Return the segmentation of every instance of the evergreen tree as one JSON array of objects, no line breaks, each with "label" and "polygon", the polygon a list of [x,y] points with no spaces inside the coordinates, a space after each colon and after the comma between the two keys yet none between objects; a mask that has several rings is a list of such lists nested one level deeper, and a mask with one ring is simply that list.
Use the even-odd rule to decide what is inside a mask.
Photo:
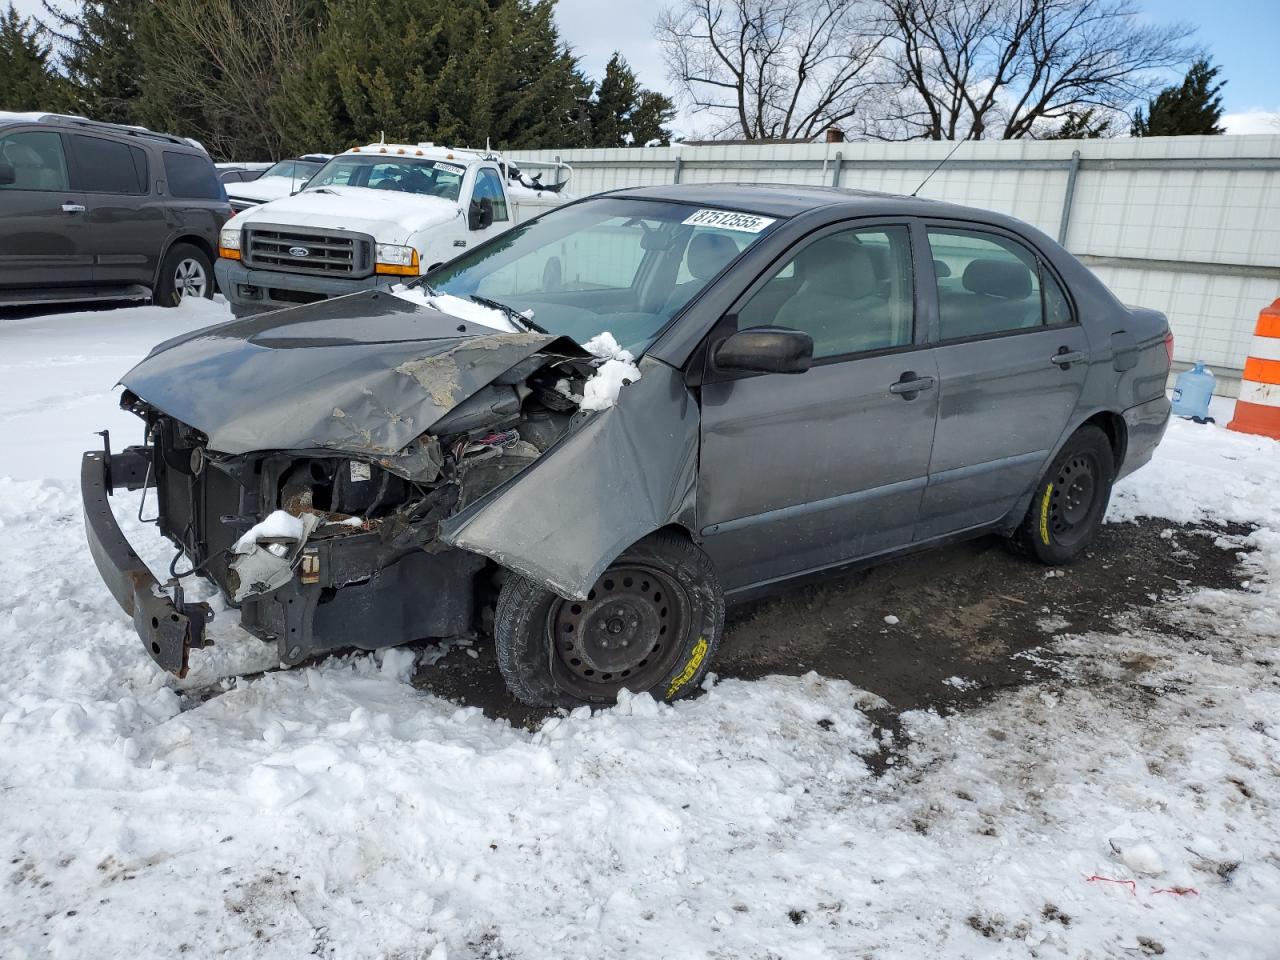
[{"label": "evergreen tree", "polygon": [[1093,139],[1114,136],[1112,116],[1099,114],[1096,108],[1088,108],[1082,111],[1069,111],[1062,124],[1054,131],[1042,137],[1044,139]]},{"label": "evergreen tree", "polygon": [[1220,92],[1225,85],[1225,81],[1214,83],[1222,68],[1210,64],[1206,58],[1194,63],[1180,85],[1167,87],[1149,102],[1145,114],[1141,107],[1136,111],[1131,130],[1133,136],[1219,135],[1225,132],[1219,125],[1223,113]]},{"label": "evergreen tree", "polygon": [[50,62],[50,50],[42,26],[30,18],[21,18],[11,2],[6,11],[0,14],[0,110],[61,112],[67,108],[67,91],[65,82]]},{"label": "evergreen tree", "polygon": [[86,0],[66,11],[45,0],[47,15],[56,25],[51,31],[56,39],[61,63],[71,84],[75,111],[96,120],[134,124],[142,122],[142,101],[143,81],[137,32],[140,23],[150,10],[146,0]]},{"label": "evergreen tree", "polygon": [[643,89],[621,53],[615,52],[608,63],[589,110],[591,125],[591,145],[598,147],[642,146],[653,141],[666,145],[669,141],[670,131],[664,127],[675,115],[674,103],[663,94]]},{"label": "evergreen tree", "polygon": [[337,150],[355,143],[375,141],[382,135],[403,142],[431,141],[482,147],[488,137],[494,146],[530,148],[588,142],[581,132],[581,103],[590,95],[590,86],[560,40],[552,18],[553,4],[544,0],[385,0],[376,5],[330,4],[315,57],[286,82],[287,132],[290,142],[311,147],[324,143]]}]

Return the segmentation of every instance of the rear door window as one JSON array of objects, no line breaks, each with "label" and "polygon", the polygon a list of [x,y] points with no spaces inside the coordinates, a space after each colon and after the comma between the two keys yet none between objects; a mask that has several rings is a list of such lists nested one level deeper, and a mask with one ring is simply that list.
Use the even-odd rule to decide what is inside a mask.
[{"label": "rear door window", "polygon": [[963,339],[1041,328],[1047,323],[1058,324],[1071,322],[1070,308],[1060,287],[1034,254],[1022,244],[1003,236],[979,231],[930,227],[928,231],[938,295],[940,337],[943,341]]},{"label": "rear door window", "polygon": [[147,192],[148,167],[145,151],[140,148],[109,139],[81,134],[70,134],[73,157],[72,172],[72,185],[74,189],[90,192],[139,195]]},{"label": "rear door window", "polygon": [[217,200],[223,199],[222,188],[215,173],[215,169],[208,159],[196,155],[165,151],[163,155],[168,191],[171,195],[178,198]]},{"label": "rear door window", "polygon": [[68,169],[61,136],[57,133],[48,131],[26,131],[13,133],[0,138],[0,161],[12,166],[14,174],[13,183],[0,185],[0,189],[48,191],[64,191],[68,189]]}]

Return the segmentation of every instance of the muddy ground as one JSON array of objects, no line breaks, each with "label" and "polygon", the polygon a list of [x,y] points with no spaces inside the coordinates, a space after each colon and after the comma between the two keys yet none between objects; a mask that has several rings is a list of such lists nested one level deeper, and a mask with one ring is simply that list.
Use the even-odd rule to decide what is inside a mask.
[{"label": "muddy ground", "polygon": [[[1003,689],[1037,681],[1052,674],[1053,655],[1044,649],[1056,634],[1121,630],[1120,621],[1159,621],[1162,603],[1196,588],[1237,588],[1244,578],[1237,563],[1247,529],[1239,527],[1184,527],[1157,520],[1105,525],[1095,545],[1076,564],[1054,570],[1010,555],[998,538],[987,537],[842,575],[729,610],[725,635],[712,670],[721,677],[746,678],[812,672],[846,680],[887,700],[886,723],[901,710],[930,707],[946,711],[978,703]],[[509,696],[499,674],[491,644],[478,644],[471,650],[456,648],[436,664],[418,670],[416,686],[520,725],[534,724],[551,711],[527,708]]]}]

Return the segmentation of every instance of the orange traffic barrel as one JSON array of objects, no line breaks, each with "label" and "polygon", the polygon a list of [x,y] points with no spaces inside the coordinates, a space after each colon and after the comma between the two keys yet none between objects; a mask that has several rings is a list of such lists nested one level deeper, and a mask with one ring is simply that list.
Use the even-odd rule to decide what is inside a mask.
[{"label": "orange traffic barrel", "polygon": [[1280,298],[1269,306],[1261,309],[1245,366],[1233,420],[1228,424],[1228,429],[1280,439]]}]

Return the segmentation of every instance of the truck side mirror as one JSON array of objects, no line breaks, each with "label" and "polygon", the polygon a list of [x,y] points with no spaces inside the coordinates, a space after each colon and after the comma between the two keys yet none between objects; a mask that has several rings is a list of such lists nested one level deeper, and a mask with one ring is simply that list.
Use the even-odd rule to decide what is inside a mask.
[{"label": "truck side mirror", "polygon": [[468,212],[468,225],[471,230],[485,229],[493,223],[494,214],[492,200],[488,197],[481,197],[472,200]]},{"label": "truck side mirror", "polygon": [[16,178],[14,167],[11,163],[4,162],[0,162],[0,186],[14,185]]}]

